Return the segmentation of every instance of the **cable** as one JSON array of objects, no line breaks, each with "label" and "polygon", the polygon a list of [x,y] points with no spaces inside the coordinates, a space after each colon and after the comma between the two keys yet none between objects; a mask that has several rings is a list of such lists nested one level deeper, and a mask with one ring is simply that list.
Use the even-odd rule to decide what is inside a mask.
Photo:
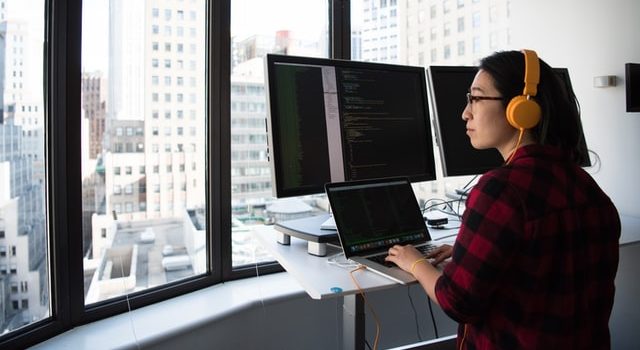
[{"label": "cable", "polygon": [[[432,199],[428,199],[425,203],[425,207],[421,210],[424,212],[429,210],[440,205],[445,205],[450,206],[451,203],[459,202],[461,200],[459,199],[449,200],[445,200],[438,198],[430,198]],[[440,202],[427,206],[427,204],[432,201],[438,201]]]},{"label": "cable", "polygon": [[460,344],[459,350],[460,348],[461,350],[464,346],[464,343],[466,339],[467,331],[467,324],[464,324],[464,328],[463,335],[462,339],[459,344]]},{"label": "cable", "polygon": [[328,257],[326,261],[328,265],[333,265],[341,268],[352,269],[356,268],[360,265],[359,264],[351,260],[345,258],[344,252],[340,252]]},{"label": "cable", "polygon": [[[260,299],[261,306],[263,318],[263,320],[266,324],[268,322],[267,315],[267,313],[264,301],[264,293],[260,283],[258,283],[257,291]],[[256,256],[257,246],[254,246],[253,253],[253,258],[256,274],[256,281],[260,278],[259,269],[259,265],[258,260]],[[266,334],[262,336],[266,338]]]},{"label": "cable", "polygon": [[407,286],[407,291],[410,302],[414,315],[415,322],[417,334],[420,341],[423,341],[423,338],[421,334],[418,320],[418,316],[417,311],[414,304],[410,291],[410,286]]},{"label": "cable", "polygon": [[[425,207],[422,209],[423,213],[430,210],[439,210],[447,214],[457,216],[461,216],[459,213],[459,209],[457,210],[453,208],[452,204],[456,202],[459,206],[463,202],[462,198],[450,200],[445,200],[437,198],[433,198],[425,201]],[[450,212],[444,211],[444,209],[438,209],[437,207],[441,205],[445,205],[444,206],[450,209]],[[427,206],[427,204],[432,201],[440,201],[434,204]],[[437,209],[431,209],[435,208]]]},{"label": "cable", "polygon": [[[440,237],[433,239],[434,241],[441,240],[447,238],[454,237],[458,235],[457,233],[449,235],[448,235],[441,237]],[[460,226],[456,228],[450,228],[453,229],[459,229],[460,227]]]},{"label": "cable", "polygon": [[472,178],[462,189],[464,190],[464,194],[467,194],[471,187],[468,188],[468,187],[479,175],[480,174],[476,174],[476,175],[472,177]]},{"label": "cable", "polygon": [[374,339],[374,343],[373,350],[377,350],[380,333],[380,324],[379,320],[375,311],[372,307],[367,300],[364,292],[357,281],[353,274],[354,272],[365,269],[367,268],[361,264],[359,267],[349,272],[351,278],[353,282],[362,296],[365,303],[370,310],[374,318],[376,325],[376,334]]},{"label": "cable", "polygon": [[437,326],[433,312],[433,310],[430,298],[427,296],[428,303],[430,315],[431,317],[434,329],[436,339],[437,338],[439,338]]},{"label": "cable", "polygon": [[[129,319],[131,326],[133,336],[136,344],[136,348],[139,350],[141,349],[138,339],[132,314],[131,306],[128,292],[126,292],[127,288],[123,278],[123,285],[125,293],[125,297],[126,299]],[[120,270],[121,276],[125,276],[124,271],[122,258],[119,259],[120,263]]]},{"label": "cable", "polygon": [[520,145],[524,134],[525,129],[524,128],[520,128],[519,134],[515,148],[512,150],[505,163],[505,165],[509,165],[512,159]]}]

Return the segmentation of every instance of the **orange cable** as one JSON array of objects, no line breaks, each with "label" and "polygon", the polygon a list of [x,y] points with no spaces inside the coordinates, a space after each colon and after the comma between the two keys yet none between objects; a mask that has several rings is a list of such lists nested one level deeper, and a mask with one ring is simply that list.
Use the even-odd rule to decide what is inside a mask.
[{"label": "orange cable", "polygon": [[464,342],[466,338],[467,332],[467,324],[465,324],[464,327],[463,337],[460,343],[460,345],[459,350],[463,350],[462,349],[464,345]]},{"label": "orange cable", "polygon": [[520,145],[522,140],[525,129],[521,128],[520,127],[520,131],[518,139],[515,147],[510,154],[505,164],[506,165],[508,165],[512,159]]},{"label": "orange cable", "polygon": [[376,335],[374,341],[373,350],[377,350],[380,332],[380,323],[376,314],[374,310],[367,300],[364,292],[358,283],[353,274],[355,271],[367,269],[364,265],[360,265],[359,267],[355,269],[350,271],[350,276],[355,285],[358,289],[359,292],[362,296],[365,303],[372,313],[373,316],[376,323]]}]

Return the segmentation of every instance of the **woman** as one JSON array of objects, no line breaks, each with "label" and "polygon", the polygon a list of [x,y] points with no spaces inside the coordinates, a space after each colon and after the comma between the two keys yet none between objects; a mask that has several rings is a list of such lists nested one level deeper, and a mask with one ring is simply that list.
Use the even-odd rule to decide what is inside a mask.
[{"label": "woman", "polygon": [[[512,98],[523,94],[525,71],[534,70],[524,51],[497,52],[482,60],[471,86],[467,104],[462,115],[471,144],[478,149],[496,148],[505,160],[505,165],[484,174],[469,194],[461,227],[454,246],[443,246],[425,258],[412,246],[395,246],[389,249],[387,260],[414,274],[427,293],[446,313],[460,324],[457,338],[459,348],[544,349],[598,349],[611,347],[608,323],[614,297],[614,280],[618,263],[619,216],[611,200],[579,165],[585,163],[580,117],[576,99],[546,63],[534,56],[539,68],[539,83],[527,99],[534,100],[539,107],[539,121],[524,127],[511,125],[507,118],[507,107]],[[450,257],[450,261],[441,272],[433,266]]]}]

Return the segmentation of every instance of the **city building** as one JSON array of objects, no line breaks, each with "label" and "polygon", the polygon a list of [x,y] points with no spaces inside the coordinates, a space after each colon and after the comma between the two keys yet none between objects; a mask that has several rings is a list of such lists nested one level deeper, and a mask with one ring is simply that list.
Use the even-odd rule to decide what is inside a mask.
[{"label": "city building", "polygon": [[44,191],[45,185],[44,128],[44,112],[42,100],[42,87],[33,86],[32,73],[27,67],[29,62],[29,26],[27,22],[14,17],[6,0],[0,3],[0,281],[4,294],[0,303],[0,318],[3,322],[0,326],[2,330],[13,330],[49,315],[49,289]]}]

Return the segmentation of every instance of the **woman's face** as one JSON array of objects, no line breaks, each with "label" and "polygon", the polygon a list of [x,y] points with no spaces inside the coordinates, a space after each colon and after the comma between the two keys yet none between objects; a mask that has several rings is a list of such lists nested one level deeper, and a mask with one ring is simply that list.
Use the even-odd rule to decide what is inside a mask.
[{"label": "woman's face", "polygon": [[[496,148],[502,155],[505,160],[515,145],[514,136],[517,140],[517,130],[510,125],[506,119],[505,108],[501,100],[476,100],[467,103],[467,105],[463,111],[462,118],[466,123],[466,132],[473,147],[477,149],[483,149]],[[475,97],[502,97],[495,87],[492,77],[485,71],[479,70],[474,79],[470,88],[471,95]]]}]

